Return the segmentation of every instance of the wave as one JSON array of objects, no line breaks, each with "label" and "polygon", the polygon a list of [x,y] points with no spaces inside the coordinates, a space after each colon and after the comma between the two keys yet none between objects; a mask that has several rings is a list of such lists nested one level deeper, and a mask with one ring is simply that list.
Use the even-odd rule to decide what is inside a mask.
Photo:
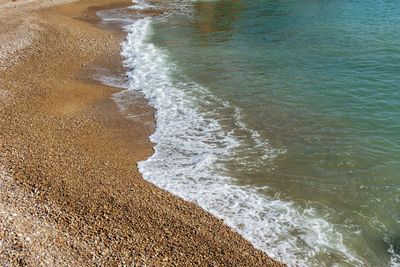
[{"label": "wave", "polygon": [[[144,95],[155,109],[156,129],[150,140],[155,143],[154,153],[149,159],[138,163],[138,167],[144,178],[159,187],[196,204],[218,217],[249,241],[257,248],[265,252],[270,256],[291,266],[301,266],[320,265],[332,260],[328,254],[342,262],[353,265],[362,265],[361,260],[344,246],[342,234],[332,225],[325,220],[312,208],[303,208],[295,203],[280,200],[278,196],[270,196],[268,187],[259,187],[239,184],[236,178],[231,176],[227,164],[231,162],[244,162],[243,168],[251,168],[246,160],[238,157],[256,155],[258,159],[255,164],[267,164],[280,154],[286,152],[281,149],[274,149],[255,130],[248,128],[241,115],[240,109],[228,102],[215,96],[207,89],[181,75],[177,75],[179,68],[169,59],[168,52],[154,45],[149,39],[153,33],[151,17],[138,20],[126,27],[127,37],[123,45],[123,54],[126,58],[125,64],[130,70],[127,74],[129,79],[128,88],[122,95],[140,93]],[[226,120],[233,121],[233,127],[224,127]],[[123,107],[123,96],[115,99]],[[244,138],[250,138],[254,142],[243,142]]]}]

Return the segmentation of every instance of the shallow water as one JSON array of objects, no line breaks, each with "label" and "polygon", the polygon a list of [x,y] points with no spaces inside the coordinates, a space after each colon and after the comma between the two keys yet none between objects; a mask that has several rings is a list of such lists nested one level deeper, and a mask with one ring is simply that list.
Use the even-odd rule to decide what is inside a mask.
[{"label": "shallow water", "polygon": [[156,18],[141,18],[125,28],[128,34],[123,53],[127,58],[129,89],[118,97],[123,107],[123,95],[133,92],[144,94],[156,109],[157,129],[150,139],[156,143],[155,154],[148,160],[138,164],[144,178],[167,190],[199,205],[220,217],[256,246],[275,258],[291,265],[383,266],[400,265],[400,73],[400,10],[397,1],[370,0],[337,1],[308,0],[300,1],[260,1],[233,0],[229,1],[179,1],[150,2],[132,8],[167,8],[168,12]]}]

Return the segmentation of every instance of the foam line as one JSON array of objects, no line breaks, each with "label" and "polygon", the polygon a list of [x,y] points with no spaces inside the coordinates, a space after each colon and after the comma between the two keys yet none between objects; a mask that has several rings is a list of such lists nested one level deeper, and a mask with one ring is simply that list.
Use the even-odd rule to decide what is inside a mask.
[{"label": "foam line", "polygon": [[[128,33],[126,41],[123,45],[123,54],[126,58],[125,64],[129,67],[129,89],[144,94],[156,111],[155,115],[157,124],[155,132],[150,138],[152,142],[156,143],[155,152],[149,159],[138,163],[138,168],[145,179],[164,189],[189,201],[195,202],[204,209],[223,219],[231,227],[254,245],[272,257],[282,261],[290,266],[319,266],[325,262],[327,255],[332,254],[351,265],[362,265],[361,261],[347,249],[343,243],[342,236],[335,227],[325,220],[312,208],[305,209],[294,203],[282,201],[277,197],[271,197],[263,191],[268,191],[268,187],[261,188],[237,185],[235,177],[228,176],[226,164],[236,156],[256,152],[261,155],[258,164],[262,164],[285,152],[271,148],[267,141],[262,139],[257,131],[248,128],[242,120],[239,109],[213,95],[209,90],[181,76],[171,75],[179,68],[170,61],[167,53],[148,41],[152,33],[152,18],[139,19],[125,29]],[[247,146],[236,133],[238,128],[242,132],[247,130],[247,136],[254,139],[255,146]],[[234,120],[237,129],[226,130],[222,125],[225,119]],[[221,117],[215,114],[228,114]]]}]

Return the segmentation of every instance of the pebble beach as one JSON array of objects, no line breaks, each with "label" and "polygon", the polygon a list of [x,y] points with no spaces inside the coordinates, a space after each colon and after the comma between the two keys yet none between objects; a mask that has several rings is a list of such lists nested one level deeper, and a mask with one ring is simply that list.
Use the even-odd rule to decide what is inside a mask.
[{"label": "pebble beach", "polygon": [[134,121],[124,117],[111,97],[121,89],[104,85],[92,78],[98,68],[111,72],[124,73],[120,51],[125,34],[121,29],[104,29],[97,26],[100,20],[95,11],[132,5],[131,1],[112,0],[54,1],[8,1],[0,0],[0,266],[252,266],[284,266],[257,249],[217,218],[193,203],[187,202],[143,180],[136,166],[136,162],[144,160],[153,154],[153,145],[148,138],[155,128],[153,111],[144,98],[137,102],[135,107],[149,116]]}]

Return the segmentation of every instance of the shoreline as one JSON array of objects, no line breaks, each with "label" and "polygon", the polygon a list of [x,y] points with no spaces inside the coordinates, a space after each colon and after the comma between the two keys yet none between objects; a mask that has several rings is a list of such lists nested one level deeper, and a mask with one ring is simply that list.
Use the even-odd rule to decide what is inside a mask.
[{"label": "shoreline", "polygon": [[[35,11],[22,21],[30,24],[11,25],[8,29],[12,33],[19,29],[23,34],[26,27],[32,33],[27,41],[13,51],[19,40],[10,43],[11,52],[5,56],[13,59],[8,62],[2,57],[3,68],[0,74],[1,103],[0,116],[0,180],[3,185],[0,194],[1,205],[0,226],[1,251],[0,263],[35,265],[42,264],[65,265],[69,264],[88,265],[191,265],[282,266],[258,250],[214,216],[195,205],[170,194],[143,180],[135,165],[139,161],[144,160],[152,154],[152,146],[148,137],[154,129],[154,117],[149,116],[139,121],[133,121],[123,117],[116,104],[110,97],[120,89],[101,84],[90,77],[93,70],[99,67],[107,70],[122,71],[120,51],[120,44],[125,35],[119,30],[107,31],[93,25],[100,20],[95,15],[96,10],[128,6],[130,1],[104,1],[85,0],[64,5],[49,7]],[[139,107],[152,115],[152,110],[144,98]],[[33,11],[28,8],[20,11],[23,15]]]}]

